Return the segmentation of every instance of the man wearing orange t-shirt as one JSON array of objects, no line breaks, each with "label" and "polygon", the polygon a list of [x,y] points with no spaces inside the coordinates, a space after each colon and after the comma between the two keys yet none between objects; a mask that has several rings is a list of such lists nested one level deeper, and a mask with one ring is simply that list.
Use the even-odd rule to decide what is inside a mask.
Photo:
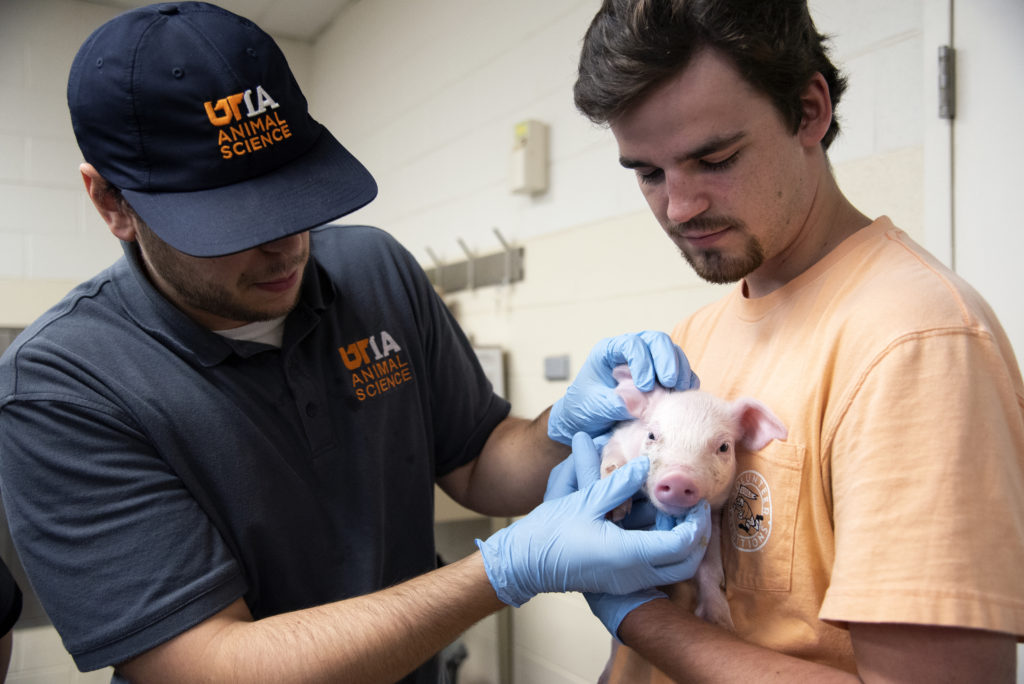
[{"label": "man wearing orange t-shirt", "polygon": [[680,323],[673,334],[707,390],[730,399],[749,394],[766,403],[788,427],[789,437],[756,453],[739,452],[733,494],[723,513],[723,556],[735,634],[690,615],[680,592],[630,608],[613,634],[623,642],[608,670],[611,682],[714,681],[1014,681],[1017,642],[1024,633],[1024,596],[1017,576],[1024,560],[1024,385],[1007,337],[990,309],[974,290],[883,217],[871,220],[845,199],[831,172],[826,151],[839,129],[833,114],[845,87],[803,2],[605,0],[584,41],[575,95],[578,108],[591,120],[611,126],[623,166],[634,171],[652,212],[694,270],[709,282],[738,282],[731,294]]}]

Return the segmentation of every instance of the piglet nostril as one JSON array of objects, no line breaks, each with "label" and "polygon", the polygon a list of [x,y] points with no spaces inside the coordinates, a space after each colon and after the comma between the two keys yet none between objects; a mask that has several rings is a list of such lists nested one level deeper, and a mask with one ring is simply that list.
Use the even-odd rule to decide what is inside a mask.
[{"label": "piglet nostril", "polygon": [[690,507],[700,500],[700,490],[693,479],[679,472],[673,472],[665,475],[658,480],[654,487],[654,497],[658,502],[671,507]]}]

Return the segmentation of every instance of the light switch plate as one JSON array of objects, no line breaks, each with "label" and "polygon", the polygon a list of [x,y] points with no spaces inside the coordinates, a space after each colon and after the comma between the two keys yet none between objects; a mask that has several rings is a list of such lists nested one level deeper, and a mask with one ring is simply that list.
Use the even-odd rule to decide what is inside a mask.
[{"label": "light switch plate", "polygon": [[560,356],[553,356],[545,357],[544,362],[544,376],[546,380],[565,380],[569,379],[569,355],[562,355]]}]

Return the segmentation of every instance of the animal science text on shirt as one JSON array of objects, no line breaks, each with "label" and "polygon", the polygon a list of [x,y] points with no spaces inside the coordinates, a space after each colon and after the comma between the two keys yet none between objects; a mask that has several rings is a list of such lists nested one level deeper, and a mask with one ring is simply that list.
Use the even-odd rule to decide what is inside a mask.
[{"label": "animal science text on shirt", "polygon": [[352,386],[359,401],[375,398],[413,379],[412,372],[407,360],[402,356],[402,348],[386,330],[377,334],[338,348],[339,354],[346,368],[352,372]]}]

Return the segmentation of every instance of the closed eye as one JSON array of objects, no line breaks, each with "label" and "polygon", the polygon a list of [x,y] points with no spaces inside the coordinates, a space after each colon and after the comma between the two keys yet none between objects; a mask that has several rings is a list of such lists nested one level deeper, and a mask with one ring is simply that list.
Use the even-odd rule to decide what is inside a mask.
[{"label": "closed eye", "polygon": [[654,184],[660,182],[664,176],[664,170],[657,168],[647,170],[643,169],[636,169],[636,174],[638,179],[641,184]]},{"label": "closed eye", "polygon": [[725,159],[718,161],[700,160],[701,167],[710,172],[718,172],[726,170],[736,163],[739,157],[739,150]]}]

